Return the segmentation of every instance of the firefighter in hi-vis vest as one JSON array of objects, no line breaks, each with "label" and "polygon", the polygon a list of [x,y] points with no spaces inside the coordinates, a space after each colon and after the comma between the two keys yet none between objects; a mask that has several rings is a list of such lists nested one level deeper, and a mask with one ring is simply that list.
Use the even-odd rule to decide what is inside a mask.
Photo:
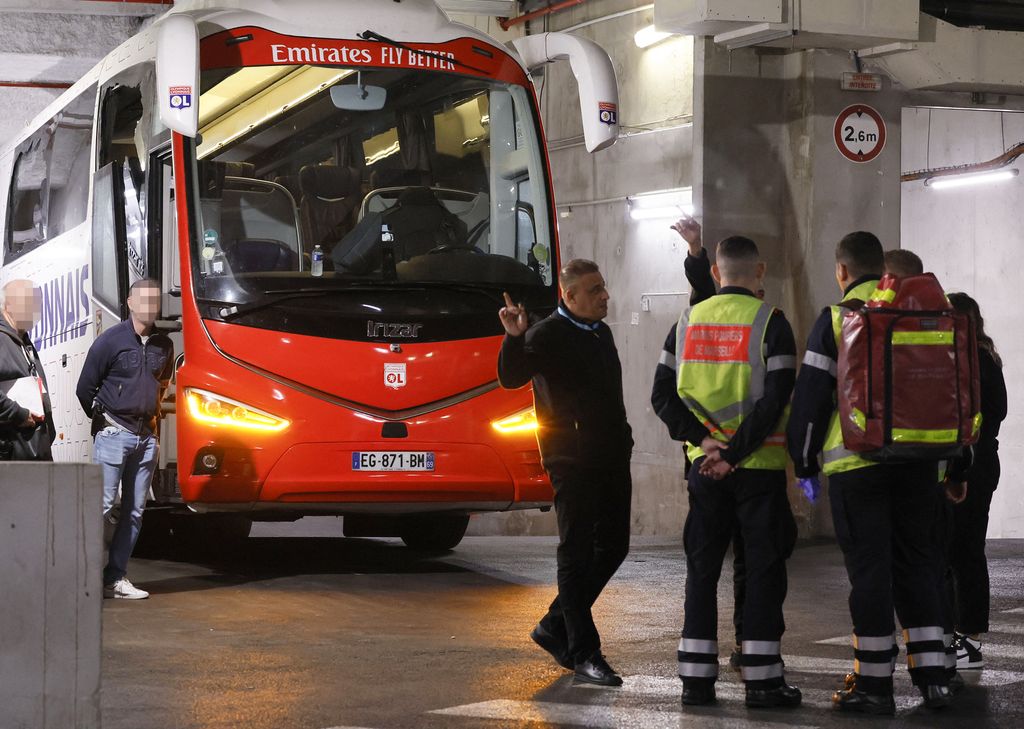
[{"label": "firefighter in hi-vis vest", "polygon": [[[889,465],[867,460],[844,447],[837,409],[837,369],[843,307],[836,305],[823,310],[813,326],[794,394],[786,438],[797,476],[817,488],[820,453],[829,482],[831,507],[837,539],[842,550],[851,586],[849,603],[853,627],[854,683],[833,695],[833,704],[841,711],[894,715],[893,676],[897,648],[893,615],[894,607],[904,630],[911,676],[931,709],[949,704],[940,590],[933,574],[939,556],[933,530],[940,507],[934,460]],[[881,242],[869,232],[853,232],[842,239],[836,249],[836,277],[845,301],[867,301],[875,290],[885,267]]]},{"label": "firefighter in hi-vis vest", "polygon": [[689,508],[684,533],[687,568],[684,625],[678,651],[679,674],[683,682],[682,705],[712,704],[718,672],[717,585],[726,552],[738,523],[745,548],[747,579],[742,621],[741,668],[748,707],[799,706],[801,691],[785,683],[779,643],[784,629],[782,607],[787,587],[785,560],[792,548],[795,531],[786,491],[785,413],[795,381],[796,355],[792,331],[783,314],[755,297],[766,271],[754,241],[733,236],[720,242],[712,273],[721,286],[719,293],[693,307],[680,320],[677,336],[678,392],[688,409],[687,441],[690,445]]}]

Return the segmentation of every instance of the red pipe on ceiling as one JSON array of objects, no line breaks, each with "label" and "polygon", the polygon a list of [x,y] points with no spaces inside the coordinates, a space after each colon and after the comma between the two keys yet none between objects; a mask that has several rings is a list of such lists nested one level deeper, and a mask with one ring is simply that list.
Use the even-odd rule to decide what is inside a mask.
[{"label": "red pipe on ceiling", "polygon": [[0,81],[0,87],[27,88],[58,89],[66,89],[71,87],[72,83],[54,82],[40,82],[4,81]]},{"label": "red pipe on ceiling", "polygon": [[499,19],[499,24],[505,31],[514,26],[535,19],[549,15],[584,3],[587,0],[561,0],[563,1],[551,4],[546,7],[512,18],[503,18]]}]

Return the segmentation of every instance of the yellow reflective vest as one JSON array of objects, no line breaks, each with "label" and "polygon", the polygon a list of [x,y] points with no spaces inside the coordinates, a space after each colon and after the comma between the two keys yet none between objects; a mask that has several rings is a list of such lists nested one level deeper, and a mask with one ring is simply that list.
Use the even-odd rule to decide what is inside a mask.
[{"label": "yellow reflective vest", "polygon": [[[764,392],[767,365],[764,354],[764,340],[773,308],[753,296],[738,294],[719,294],[695,306],[680,319],[677,332],[678,393],[685,404],[717,440],[728,442]],[[773,432],[757,450],[738,464],[741,469],[784,470],[786,465],[785,430],[788,407]],[[705,455],[698,444],[689,444],[688,454],[691,461]]]},{"label": "yellow reflective vest", "polygon": [[[874,461],[870,461],[847,449],[844,444],[839,420],[838,403],[835,403],[823,447],[824,472],[828,475],[879,465]],[[865,282],[853,288],[843,297],[842,302],[856,299],[866,302],[871,298],[879,282],[876,278]],[[836,344],[837,358],[840,344],[844,307],[834,305],[830,307],[833,332]]]}]

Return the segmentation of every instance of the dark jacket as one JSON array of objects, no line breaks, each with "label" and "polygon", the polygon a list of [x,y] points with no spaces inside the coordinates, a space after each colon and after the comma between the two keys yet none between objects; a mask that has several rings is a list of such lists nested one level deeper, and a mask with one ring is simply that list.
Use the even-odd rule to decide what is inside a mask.
[{"label": "dark jacket", "polygon": [[56,437],[48,386],[38,354],[27,334],[21,335],[4,319],[0,318],[0,382],[33,376],[42,377],[45,392],[43,396],[44,421],[31,428],[18,427],[30,415],[29,411],[0,392],[0,460],[31,460],[52,461],[51,445]]},{"label": "dark jacket", "polygon": [[[796,347],[791,328],[782,311],[774,310],[766,329],[763,353],[766,360],[772,358],[786,365],[772,367],[766,375],[763,395],[729,442],[729,448],[722,453],[723,460],[732,465],[738,464],[758,449],[777,426],[791,395],[796,377],[795,372]],[[666,339],[661,357],[656,368],[652,396],[652,405],[659,417],[666,425],[672,438],[698,446],[710,432],[683,403],[678,394],[675,354],[676,346],[676,327],[673,326]],[[700,257],[686,256],[685,271],[692,290],[690,301],[690,308],[716,295],[705,250]],[[726,287],[719,293],[753,295],[750,291],[736,287]]]},{"label": "dark jacket", "polygon": [[974,488],[996,490],[1001,470],[998,453],[998,436],[1001,424],[1007,414],[1007,391],[1001,366],[987,350],[978,347],[980,374],[982,424],[978,440],[972,448],[967,449],[963,458],[953,460],[949,465],[948,474],[951,481],[967,481]]},{"label": "dark jacket", "polygon": [[629,461],[633,441],[624,406],[621,366],[611,331],[602,321],[591,331],[556,311],[552,315],[531,326],[523,337],[505,336],[499,357],[498,376],[502,386],[510,389],[525,386],[532,378],[536,413],[539,423],[538,440],[544,465],[548,471],[607,466]]},{"label": "dark jacket", "polygon": [[[678,441],[692,441],[698,444],[707,431],[693,416],[678,395],[676,352],[676,339],[677,325],[673,324],[668,333],[655,371],[651,397],[652,408],[667,427],[671,438]],[[690,308],[716,294],[716,285],[711,273],[711,264],[706,251],[702,248],[701,255],[696,257],[688,254],[684,262],[684,271],[691,290],[689,301]],[[700,430],[693,428],[695,421]]]},{"label": "dark jacket", "polygon": [[88,416],[93,417],[95,401],[114,420],[132,432],[154,432],[163,387],[173,372],[173,344],[165,334],[154,332],[144,344],[134,329],[131,318],[103,332],[90,347],[76,390],[77,398]]},{"label": "dark jacket", "polygon": [[[823,448],[833,413],[837,410],[837,387],[838,347],[833,329],[831,307],[825,307],[820,313],[813,326],[808,338],[804,359],[797,378],[787,431],[787,446],[794,464],[796,477],[802,478],[815,476],[820,472],[819,456]],[[846,293],[858,286],[873,280],[877,282],[880,276],[868,274],[857,279],[845,288]]]}]

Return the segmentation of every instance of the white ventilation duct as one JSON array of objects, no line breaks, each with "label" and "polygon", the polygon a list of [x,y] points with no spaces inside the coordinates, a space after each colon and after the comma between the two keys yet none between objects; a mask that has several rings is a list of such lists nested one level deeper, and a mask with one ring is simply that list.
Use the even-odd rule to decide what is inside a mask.
[{"label": "white ventilation duct", "polygon": [[1024,94],[1024,33],[958,27],[926,15],[921,15],[921,41],[884,44],[862,50],[860,56],[870,60],[907,89]]},{"label": "white ventilation duct", "polygon": [[959,27],[919,12],[919,0],[655,0],[655,22],[657,29],[675,33],[714,37],[715,42],[730,49],[754,45],[795,49],[819,48],[856,50],[862,59],[869,59],[907,89],[1024,94],[1024,33]]},{"label": "white ventilation duct", "polygon": [[729,48],[760,45],[790,48],[825,48],[858,49],[888,42],[918,40],[919,0],[655,0],[655,25],[660,30],[689,35],[714,36],[716,42]]}]

